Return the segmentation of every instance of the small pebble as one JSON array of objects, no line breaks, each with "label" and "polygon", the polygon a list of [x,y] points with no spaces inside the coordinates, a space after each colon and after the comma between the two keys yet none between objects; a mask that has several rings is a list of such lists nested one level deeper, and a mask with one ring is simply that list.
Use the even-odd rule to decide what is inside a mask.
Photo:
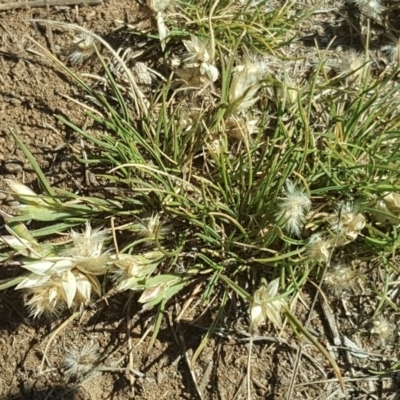
[{"label": "small pebble", "polygon": [[8,203],[15,200],[13,196],[9,194],[7,194],[4,200],[5,200],[6,203]]},{"label": "small pebble", "polygon": [[162,371],[157,371],[157,373],[156,380],[158,385],[161,385],[164,380],[165,376],[166,375],[161,372]]},{"label": "small pebble", "polygon": [[4,168],[7,173],[14,174],[19,172],[22,171],[23,167],[22,163],[17,162],[13,161],[5,161],[4,164]]},{"label": "small pebble", "polygon": [[6,194],[8,193],[2,192],[0,190],[0,201],[1,201],[7,198],[8,195]]}]

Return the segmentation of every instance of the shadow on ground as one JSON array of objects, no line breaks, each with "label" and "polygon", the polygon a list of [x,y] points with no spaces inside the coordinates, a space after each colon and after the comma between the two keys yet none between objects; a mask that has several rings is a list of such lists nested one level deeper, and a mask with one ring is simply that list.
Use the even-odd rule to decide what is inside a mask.
[{"label": "shadow on ground", "polygon": [[77,389],[59,386],[46,386],[44,387],[32,388],[21,387],[14,390],[12,389],[9,391],[17,393],[14,395],[0,397],[0,400],[83,400],[83,398],[77,393]]}]

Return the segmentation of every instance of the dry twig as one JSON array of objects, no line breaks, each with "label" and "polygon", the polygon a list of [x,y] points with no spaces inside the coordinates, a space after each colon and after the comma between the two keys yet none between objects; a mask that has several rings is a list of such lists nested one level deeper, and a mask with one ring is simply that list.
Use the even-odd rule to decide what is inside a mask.
[{"label": "dry twig", "polygon": [[16,9],[25,8],[32,8],[58,6],[88,5],[92,6],[95,5],[101,5],[103,2],[103,0],[40,0],[38,1],[18,2],[14,2],[6,4],[0,4],[0,11],[12,10]]}]

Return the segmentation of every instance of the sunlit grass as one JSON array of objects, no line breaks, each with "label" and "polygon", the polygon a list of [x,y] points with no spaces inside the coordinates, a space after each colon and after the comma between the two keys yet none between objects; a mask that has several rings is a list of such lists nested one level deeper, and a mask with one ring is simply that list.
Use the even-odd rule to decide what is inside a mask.
[{"label": "sunlit grass", "polygon": [[[123,287],[141,291],[139,300],[149,308],[159,306],[152,341],[157,335],[162,313],[169,299],[194,283],[203,285],[203,305],[213,298],[217,312],[214,327],[220,321],[229,296],[234,294],[253,304],[252,293],[260,286],[262,278],[279,283],[279,292],[287,307],[281,311],[293,325],[299,324],[296,314],[296,299],[310,279],[320,282],[324,270],[342,259],[369,261],[377,258],[390,269],[394,268],[391,260],[397,249],[400,202],[387,194],[399,191],[399,144],[400,106],[395,75],[373,78],[367,71],[360,75],[360,69],[327,75],[324,68],[329,54],[324,52],[306,79],[301,73],[290,77],[291,65],[299,60],[285,58],[281,51],[295,39],[297,26],[310,14],[294,14],[289,3],[284,8],[266,9],[266,1],[255,7],[235,2],[180,2],[164,19],[170,33],[164,54],[157,43],[158,55],[166,61],[158,70],[166,72],[162,79],[154,78],[151,94],[146,97],[134,80],[127,86],[110,69],[108,62],[115,54],[95,50],[98,62],[103,64],[106,89],[102,92],[52,56],[46,53],[94,102],[98,112],[87,111],[87,115],[103,133],[95,135],[60,116],[59,120],[72,129],[95,149],[83,163],[103,167],[102,177],[120,191],[109,198],[85,197],[51,188],[38,165],[34,165],[46,194],[41,204],[21,209],[21,215],[7,221],[10,230],[18,237],[14,223],[31,219],[50,223],[48,228],[30,232],[32,237],[53,235],[88,220],[108,225],[112,216],[114,239],[121,252],[143,257],[155,250],[159,256],[147,273]],[[247,55],[256,63],[265,63],[259,77],[247,85],[239,98],[234,98],[232,87]],[[201,60],[195,68],[181,60],[187,51],[181,41],[190,39],[195,34],[210,53],[207,61]],[[185,87],[177,69],[199,68],[198,79]],[[138,228],[156,214],[158,223],[147,236],[139,233]],[[180,61],[179,67],[168,64],[174,57]],[[29,198],[15,194],[22,202],[29,203]],[[212,68],[218,69],[219,77],[214,80]],[[385,307],[384,292],[378,309]],[[205,345],[203,340],[194,358]],[[152,37],[152,52],[157,47]],[[28,157],[29,152],[20,144]]]}]

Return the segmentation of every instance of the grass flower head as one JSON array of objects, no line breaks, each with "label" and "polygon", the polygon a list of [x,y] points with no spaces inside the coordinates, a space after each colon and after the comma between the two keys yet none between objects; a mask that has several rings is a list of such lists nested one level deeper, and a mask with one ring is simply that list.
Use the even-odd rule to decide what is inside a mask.
[{"label": "grass flower head", "polygon": [[186,48],[187,52],[183,58],[184,63],[189,65],[193,63],[195,64],[204,63],[210,63],[210,52],[207,44],[203,42],[195,35],[191,34],[190,40],[183,40],[183,43]]},{"label": "grass flower head", "polygon": [[[184,69],[177,71],[177,72],[180,77],[188,83],[188,86],[200,87],[201,86],[200,82],[211,83],[215,82],[219,77],[219,70],[213,65],[213,61],[211,58],[211,50],[208,44],[204,43],[196,35],[191,35],[190,40],[184,40],[183,42],[187,52],[183,57]],[[201,81],[197,83],[195,83],[196,81]]]},{"label": "grass flower head", "polygon": [[266,72],[266,64],[261,62],[252,62],[250,58],[246,56],[242,64],[236,67],[230,87],[228,100],[230,105],[234,110],[234,112],[238,112],[243,111],[255,104],[258,99],[256,95],[260,87],[259,81]]},{"label": "grass flower head", "polygon": [[287,305],[284,299],[274,299],[278,293],[279,285],[279,278],[278,278],[268,283],[263,278],[262,280],[260,288],[255,291],[253,296],[253,300],[250,311],[251,323],[255,329],[265,323],[269,319],[278,330],[282,328],[281,310]]},{"label": "grass flower head", "polygon": [[147,3],[148,7],[155,12],[162,12],[166,11],[166,9],[170,7],[172,3],[172,0],[148,0]]},{"label": "grass flower head", "polygon": [[257,119],[249,120],[248,121],[247,117],[243,117],[236,115],[230,115],[225,121],[225,126],[227,135],[234,138],[239,139],[248,139],[252,134],[257,132],[259,128]]},{"label": "grass flower head", "polygon": [[95,48],[100,46],[100,44],[93,36],[88,33],[82,33],[82,34],[74,38],[72,44],[69,49],[69,53],[68,58],[72,65],[81,65],[91,57],[95,52]]},{"label": "grass flower head", "polygon": [[[389,209],[384,200],[378,200],[374,207],[374,209],[371,213],[373,219],[377,222],[384,225],[392,224],[393,225],[399,225],[400,223],[400,219],[393,214]],[[389,199],[386,200],[390,200],[390,197]]]},{"label": "grass flower head", "polygon": [[383,10],[383,6],[379,0],[353,0],[353,1],[358,7],[361,12],[365,14],[369,17],[376,19],[379,17]]},{"label": "grass flower head", "polygon": [[288,232],[288,234],[300,237],[302,227],[305,222],[307,213],[309,212],[311,205],[311,201],[308,195],[304,190],[297,187],[289,180],[284,191],[284,197],[280,198],[279,209],[277,216],[280,221],[282,221],[284,229]]},{"label": "grass flower head", "polygon": [[71,348],[67,351],[63,361],[63,364],[65,371],[66,376],[69,380],[71,377],[78,378],[84,378],[88,376],[97,366],[100,358],[99,347],[97,342],[93,341],[89,341],[79,350],[75,348]]},{"label": "grass flower head", "polygon": [[376,319],[372,322],[373,326],[371,333],[378,336],[380,340],[383,345],[388,341],[392,340],[394,338],[395,332],[395,326],[387,319],[381,316],[380,317]]},{"label": "grass flower head", "polygon": [[76,267],[86,274],[97,275],[102,275],[106,273],[109,267],[108,262],[110,259],[108,252],[104,251],[104,242],[107,234],[99,229],[92,230],[90,224],[86,222],[86,227],[84,232],[80,233],[73,230],[71,232],[71,237],[73,242],[73,246],[62,253],[62,255],[73,259]]},{"label": "grass flower head", "polygon": [[170,227],[162,224],[162,222],[160,218],[160,214],[156,213],[147,218],[143,218],[139,223],[132,225],[131,229],[135,232],[141,237],[146,238],[152,241],[154,241],[157,235],[158,240],[162,240],[170,231]]},{"label": "grass flower head", "polygon": [[167,37],[169,33],[168,29],[165,23],[164,14],[167,10],[172,4],[172,0],[147,0],[147,4],[150,9],[156,13],[156,19],[158,32],[162,51],[165,51],[166,41]]},{"label": "grass flower head", "polygon": [[135,290],[141,288],[143,285],[143,279],[152,273],[157,267],[161,260],[162,252],[154,251],[139,255],[122,254],[113,262],[114,268],[113,272],[115,283],[116,281],[118,290],[122,291],[128,289]]},{"label": "grass flower head", "polygon": [[383,201],[388,210],[396,216],[400,216],[400,194],[395,192],[384,193]]},{"label": "grass flower head", "polygon": [[76,308],[89,304],[93,293],[100,296],[102,291],[98,276],[106,273],[110,267],[110,256],[103,252],[105,233],[98,230],[92,230],[88,222],[85,230],[82,234],[72,230],[71,234],[73,245],[57,254],[43,256],[39,261],[22,263],[22,267],[31,273],[18,284],[16,289],[25,289],[31,292],[32,296],[27,303],[32,315],[36,317],[42,314],[53,314],[64,308]]},{"label": "grass flower head", "polygon": [[366,221],[364,216],[358,212],[357,208],[351,202],[346,202],[339,205],[336,209],[335,213],[331,215],[329,219],[331,225],[331,229],[339,236],[336,239],[336,244],[340,246],[344,245],[350,242],[355,240],[365,226]]},{"label": "grass flower head", "polygon": [[355,279],[357,275],[356,271],[352,270],[350,266],[344,265],[336,265],[327,271],[324,278],[324,282],[333,293],[338,296],[344,292],[352,289],[354,285]]},{"label": "grass flower head", "polygon": [[100,284],[96,278],[90,279],[76,269],[73,269],[74,265],[73,261],[69,259],[55,258],[54,261],[49,260],[22,265],[31,272],[15,289],[28,289],[32,295],[27,304],[30,310],[31,315],[37,317],[43,314],[47,315],[56,314],[60,310],[64,308],[78,307],[89,303],[91,298],[92,287],[99,295],[101,291]]},{"label": "grass flower head", "polygon": [[210,64],[202,63],[201,65],[194,67],[193,66],[189,67],[179,68],[176,73],[181,81],[183,81],[183,86],[187,88],[197,89],[206,87],[217,80],[219,76],[219,72],[218,69]]},{"label": "grass flower head", "polygon": [[339,69],[341,74],[348,75],[346,79],[346,83],[354,83],[358,85],[363,81],[363,77],[367,76],[369,63],[366,61],[364,55],[360,54],[355,51],[350,51],[342,61]]},{"label": "grass flower head", "polygon": [[218,80],[219,76],[219,71],[214,65],[207,63],[201,63],[199,69],[201,75],[206,76],[207,76],[210,81],[210,82],[214,82]]},{"label": "grass flower head", "polygon": [[332,238],[323,235],[323,234],[318,233],[311,236],[308,243],[307,250],[308,259],[313,262],[321,262],[319,261],[328,262],[331,250],[334,246],[334,242]]}]

